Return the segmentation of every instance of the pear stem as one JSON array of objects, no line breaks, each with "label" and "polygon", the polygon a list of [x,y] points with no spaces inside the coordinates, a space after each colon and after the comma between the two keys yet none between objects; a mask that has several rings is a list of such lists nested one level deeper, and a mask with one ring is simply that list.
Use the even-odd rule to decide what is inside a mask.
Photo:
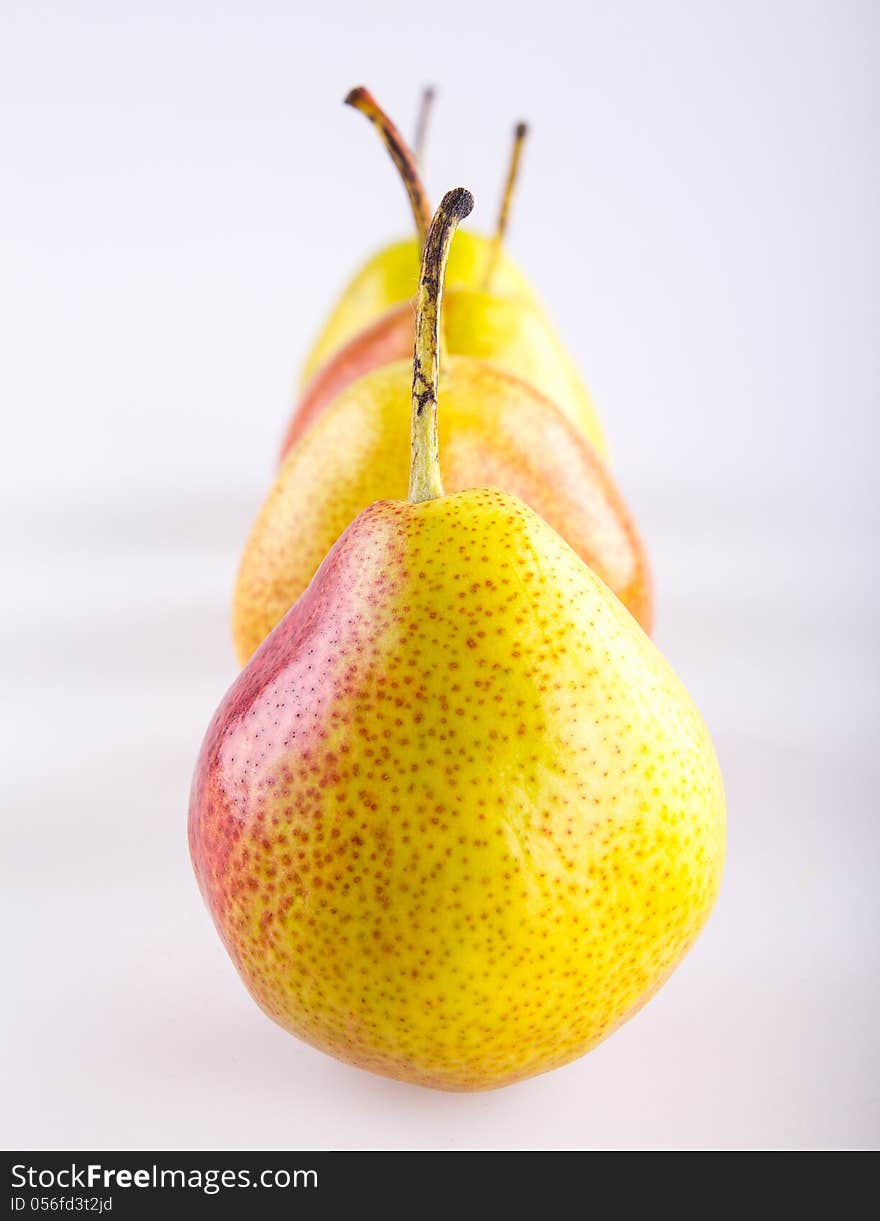
[{"label": "pear stem", "polygon": [[351,90],[345,99],[345,104],[352,106],[366,116],[377,129],[384,144],[401,177],[408,195],[419,237],[423,243],[431,218],[431,209],[426,192],[419,176],[414,157],[398,129],[366,88],[358,87]]},{"label": "pear stem", "polygon": [[415,129],[412,151],[417,165],[422,165],[423,161],[428,127],[437,91],[431,86],[426,86],[422,91]]},{"label": "pear stem", "polygon": [[528,133],[528,125],[521,121],[516,124],[506,178],[491,248],[489,254],[483,288],[486,292],[490,290],[508,227],[510,208],[518,178],[523,146]]},{"label": "pear stem", "polygon": [[439,333],[445,270],[452,237],[459,222],[471,213],[475,202],[471,193],[463,188],[455,188],[444,196],[430,225],[424,243],[416,305],[416,328],[413,366],[411,432],[411,459],[409,499],[413,504],[443,496],[439,460],[437,409],[439,374]]}]

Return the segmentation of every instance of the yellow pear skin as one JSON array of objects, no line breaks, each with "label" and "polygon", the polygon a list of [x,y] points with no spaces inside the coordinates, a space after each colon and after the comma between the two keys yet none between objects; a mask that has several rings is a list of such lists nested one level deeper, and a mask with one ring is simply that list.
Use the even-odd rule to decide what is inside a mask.
[{"label": "yellow pear skin", "polygon": [[580,428],[600,455],[607,458],[608,443],[596,409],[575,364],[542,310],[499,296],[480,291],[461,290],[450,297],[444,316],[446,350],[482,360],[534,386]]},{"label": "yellow pear skin", "polygon": [[[419,280],[420,242],[415,237],[396,242],[380,250],[365,263],[347,285],[309,352],[302,371],[301,386],[305,386],[322,366],[343,346],[390,309],[414,298]],[[494,294],[542,309],[538,296],[523,273],[504,249],[496,254],[493,239],[460,229],[450,253],[447,271],[446,288],[480,288],[484,283],[493,258],[497,260],[492,267],[492,290]]]},{"label": "yellow pear skin", "polygon": [[201,752],[192,794],[189,840],[200,886],[233,960],[256,1001],[283,1027],[342,1060],[395,1078],[445,1090],[488,1090],[561,1066],[597,1044],[648,1001],[692,945],[716,899],[724,856],[724,796],[715,754],[701,718],[678,679],[630,614],[550,527],[514,497],[481,489],[423,501],[381,501],[363,513],[331,551],[308,590],[255,655],[221,705]]}]

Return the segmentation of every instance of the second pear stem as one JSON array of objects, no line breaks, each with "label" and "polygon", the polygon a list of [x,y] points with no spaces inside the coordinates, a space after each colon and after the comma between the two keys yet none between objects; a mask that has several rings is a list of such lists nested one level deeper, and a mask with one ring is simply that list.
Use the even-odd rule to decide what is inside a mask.
[{"label": "second pear stem", "polygon": [[518,122],[514,130],[514,138],[497,221],[487,262],[483,286],[484,291],[490,292],[508,227],[510,208],[518,177],[523,147],[528,133],[528,125],[524,122]]}]

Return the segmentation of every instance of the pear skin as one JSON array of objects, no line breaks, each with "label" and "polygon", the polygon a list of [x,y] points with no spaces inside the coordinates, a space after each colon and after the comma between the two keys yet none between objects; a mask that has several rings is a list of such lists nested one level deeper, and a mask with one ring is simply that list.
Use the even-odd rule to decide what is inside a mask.
[{"label": "pear skin", "polygon": [[[607,442],[597,412],[574,363],[541,309],[528,303],[473,289],[447,289],[444,299],[445,350],[452,354],[476,357],[527,382],[552,401],[580,428],[602,457],[607,457]],[[385,364],[411,357],[414,339],[415,308],[411,301],[389,311],[338,350],[308,384],[292,417],[282,447],[282,456],[339,393],[364,374]],[[462,235],[458,235],[452,248],[453,253]]]},{"label": "pear skin", "polygon": [[[610,473],[592,447],[556,407],[527,384],[480,361],[464,357],[448,357],[441,382],[443,406],[439,421],[445,487],[452,491],[490,485],[515,493],[549,522],[606,581],[648,631],[651,625],[652,601],[648,560],[632,519]],[[234,596],[233,634],[239,659],[244,663],[308,585],[325,554],[356,515],[374,501],[404,496],[407,472],[401,458],[409,448],[409,408],[412,362],[401,362],[371,372],[344,391],[288,452],[245,545]]]},{"label": "pear skin", "polygon": [[[318,371],[338,350],[391,309],[414,299],[419,276],[420,242],[414,237],[396,242],[380,250],[363,265],[347,285],[323,326],[307,357],[302,371],[301,386],[305,388]],[[446,285],[447,290],[454,288],[479,288],[483,286],[495,253],[494,240],[466,230],[460,230],[449,256]],[[524,274],[503,249],[491,272],[493,293],[539,307],[540,301]]]},{"label": "pear skin", "polygon": [[719,886],[724,854],[724,796],[715,754],[700,716],[673,671],[622,604],[547,523],[510,494],[477,489],[415,503],[383,500],[362,513],[332,549],[307,591],[259,649],[223,701],[205,738],[192,787],[188,836],[198,881],[224,943],[251,994],[276,1023],[339,1059],[394,1078],[446,1090],[488,1090],[558,1067],[588,1051],[641,1008],[686,954],[709,914]]}]

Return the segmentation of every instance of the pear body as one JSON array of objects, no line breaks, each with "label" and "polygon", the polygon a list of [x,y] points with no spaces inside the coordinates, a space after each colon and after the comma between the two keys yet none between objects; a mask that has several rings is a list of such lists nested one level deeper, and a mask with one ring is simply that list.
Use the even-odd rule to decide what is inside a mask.
[{"label": "pear body", "polygon": [[[444,293],[444,353],[478,358],[531,384],[558,407],[583,433],[602,457],[607,457],[607,442],[595,407],[574,363],[541,309],[525,300],[491,294],[478,289],[457,288]],[[320,368],[303,392],[282,445],[282,457],[341,391],[364,374],[391,362],[411,358],[414,340],[414,307],[409,301],[388,311],[344,345]]]},{"label": "pear body", "polygon": [[[493,485],[514,493],[554,527],[616,592],[647,630],[651,626],[652,600],[648,562],[637,530],[609,471],[584,437],[554,405],[525,383],[473,358],[448,357],[441,379],[442,409],[438,415],[444,484],[448,492]],[[244,663],[304,591],[327,552],[350,522],[375,500],[403,498],[408,490],[401,457],[408,452],[412,366],[407,360],[378,369],[352,384],[326,409],[287,454],[245,545],[234,596],[233,634],[239,659]]]},{"label": "pear body", "polygon": [[[420,247],[416,238],[402,240],[385,247],[370,258],[349,282],[325,323],[304,364],[301,384],[305,387],[318,371],[339,349],[390,309],[414,298],[418,284],[420,261]],[[445,276],[446,288],[482,288],[488,271],[493,248],[492,240],[468,230],[458,230],[450,251]],[[502,248],[492,274],[492,291],[498,295],[539,305],[537,295],[527,279],[507,253]]]},{"label": "pear body", "polygon": [[724,852],[724,797],[714,752],[702,720],[676,676],[621,603],[550,527],[519,501],[496,490],[479,490],[420,503],[381,501],[364,512],[337,542],[308,589],[246,667],[221,704],[203,744],[190,798],[190,846],[199,884],[232,959],[259,1005],[286,1029],[338,1058],[391,1077],[447,1090],[491,1089],[558,1066],[586,1052],[640,1008],[668,976],[698,935],[718,891]]}]

